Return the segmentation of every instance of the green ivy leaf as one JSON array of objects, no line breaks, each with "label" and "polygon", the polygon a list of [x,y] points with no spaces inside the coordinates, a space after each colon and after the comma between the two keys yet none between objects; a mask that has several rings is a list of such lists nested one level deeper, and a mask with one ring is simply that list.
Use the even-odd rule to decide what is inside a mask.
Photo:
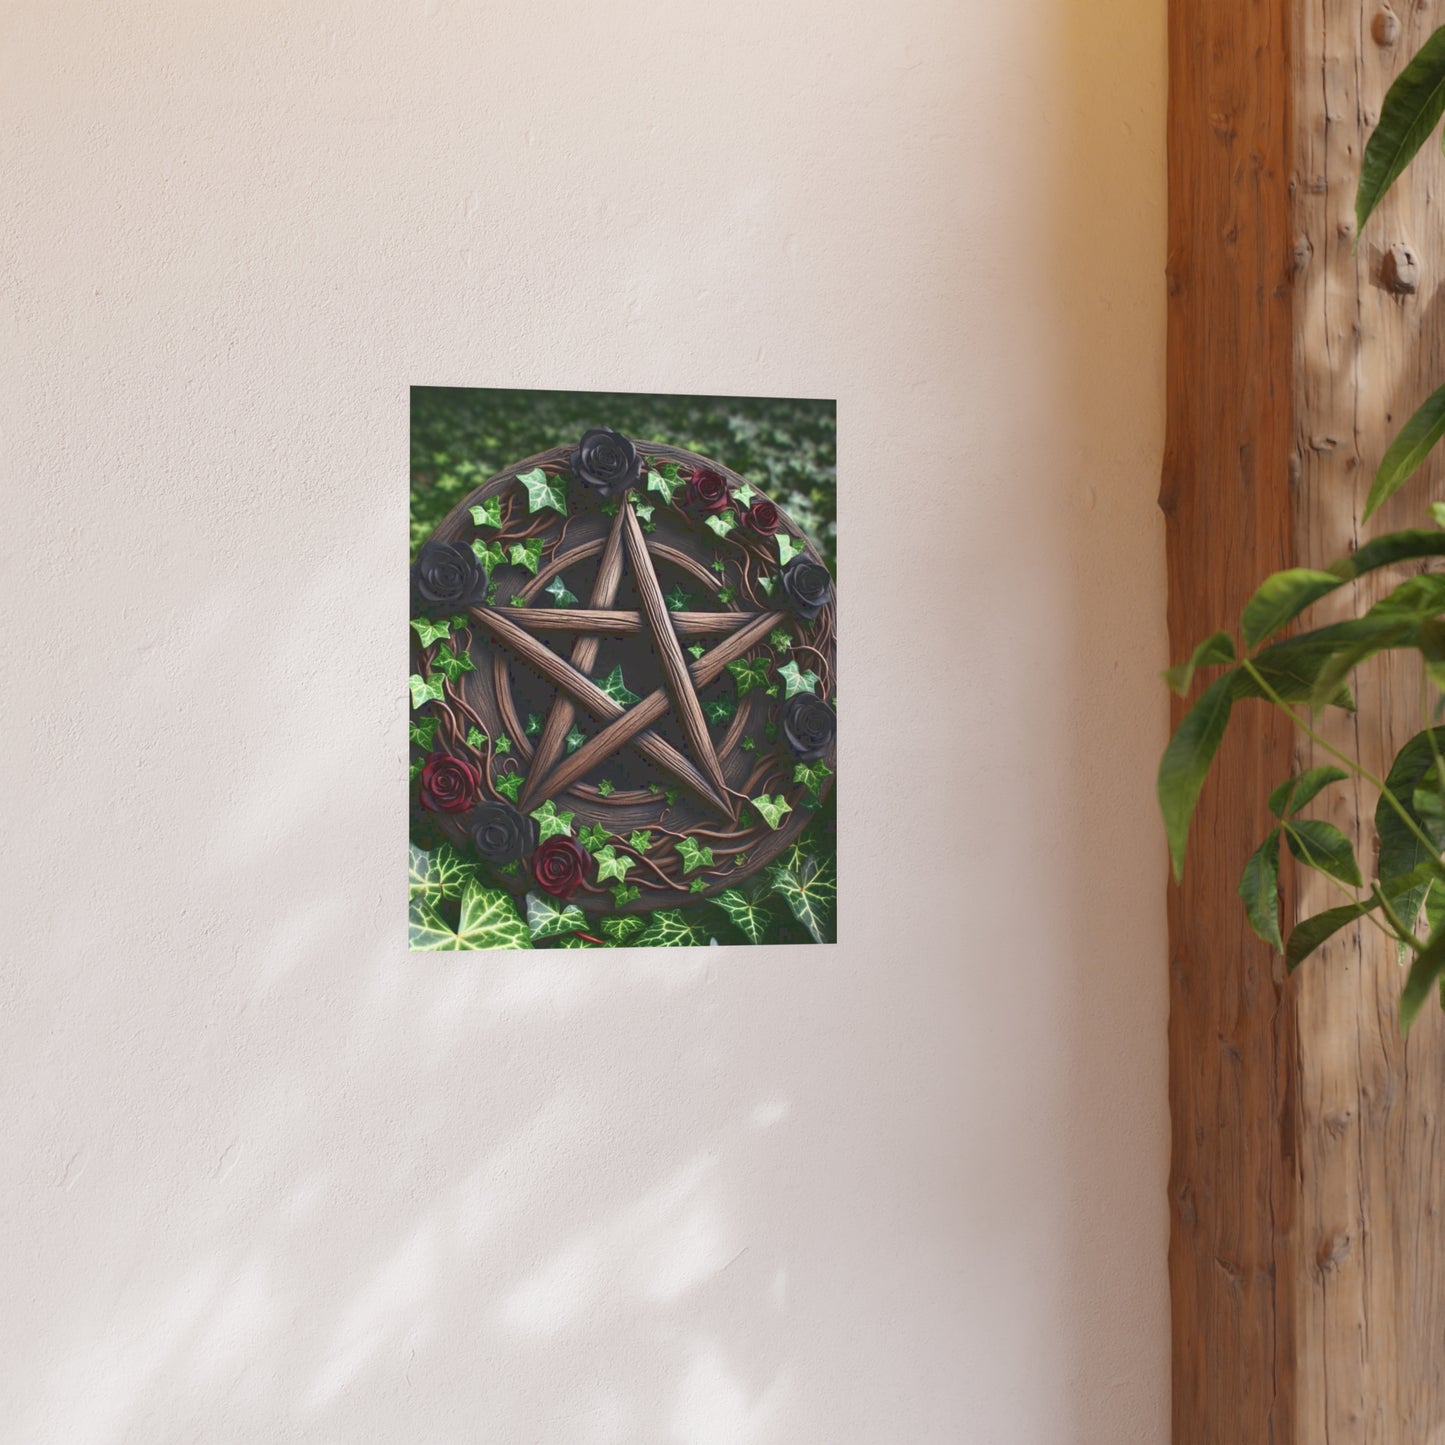
[{"label": "green ivy leaf", "polygon": [[652,521],[656,505],[649,503],[644,503],[639,500],[633,502],[633,512],[640,522],[645,524]]},{"label": "green ivy leaf", "polygon": [[792,807],[781,792],[773,799],[766,792],[758,796],[750,800],[770,827],[775,830],[780,826],[783,816],[792,811]]},{"label": "green ivy leaf", "polygon": [[1285,838],[1292,854],[1302,863],[1342,882],[1359,888],[1363,882],[1350,840],[1335,826],[1324,821],[1295,818],[1284,825]]},{"label": "green ivy leaf", "polygon": [[575,724],[569,730],[565,737],[566,752],[569,754],[574,752],[586,742],[586,736]]},{"label": "green ivy leaf", "polygon": [[486,597],[486,606],[494,606],[500,591],[500,582],[491,582],[488,586]]},{"label": "green ivy leaf", "polygon": [[731,719],[735,714],[737,705],[733,698],[726,696],[717,700],[706,701],[702,704],[704,712],[709,722],[716,725],[724,723]]},{"label": "green ivy leaf", "polygon": [[530,934],[510,894],[503,889],[488,889],[473,880],[466,885],[461,901],[459,926],[454,932],[429,903],[413,898],[410,907],[409,932],[411,949],[418,951],[491,950],[512,950],[530,947]]},{"label": "green ivy leaf", "polygon": [[435,717],[420,719],[412,719],[409,724],[409,741],[427,751],[433,748],[439,720]]},{"label": "green ivy leaf", "polygon": [[587,929],[587,918],[579,907],[569,903],[563,906],[530,891],[526,896],[527,923],[531,937],[534,942]]},{"label": "green ivy leaf", "polygon": [[525,733],[529,736],[535,736],[541,732],[543,725],[542,720],[538,714],[533,712],[528,714],[524,727]]},{"label": "green ivy leaf", "polygon": [[487,742],[487,736],[474,725],[469,728],[466,738],[467,745],[475,751],[481,752],[485,750]]},{"label": "green ivy leaf", "polygon": [[524,567],[533,575],[537,573],[544,540],[539,537],[532,537],[523,542],[513,544],[510,550],[510,559],[513,564]]},{"label": "green ivy leaf", "polygon": [[629,707],[641,701],[639,695],[627,688],[623,676],[622,666],[618,663],[610,673],[597,684],[604,693],[621,706]]},{"label": "green ivy leaf", "polygon": [[512,594],[509,598],[509,606],[520,608],[528,606],[528,600],[523,596],[519,594]]},{"label": "green ivy leaf", "polygon": [[463,672],[475,671],[475,666],[468,652],[464,651],[459,654],[454,653],[449,644],[444,643],[439,646],[431,664],[444,674],[454,685]]},{"label": "green ivy leaf", "polygon": [[780,565],[785,566],[795,557],[804,551],[806,544],[800,540],[795,539],[788,534],[780,531],[776,535],[776,539]]},{"label": "green ivy leaf", "polygon": [[445,843],[429,853],[413,845],[409,846],[409,898],[422,900],[435,906],[444,898],[460,897],[468,880],[473,877],[473,869],[456,849]]},{"label": "green ivy leaf", "polygon": [[699,659],[704,655],[705,649],[702,644],[694,644],[689,646],[686,650],[695,660]]},{"label": "green ivy leaf", "polygon": [[791,650],[794,640],[790,631],[782,627],[777,627],[769,634],[769,643],[776,650],[782,652]]},{"label": "green ivy leaf", "polygon": [[480,539],[473,539],[471,543],[472,550],[489,575],[506,563],[506,552],[500,541],[485,542]]},{"label": "green ivy leaf", "polygon": [[414,781],[425,768],[427,759],[423,757],[411,760],[409,767],[409,781]]},{"label": "green ivy leaf", "polygon": [[614,785],[610,780],[605,779],[598,781],[597,788],[599,795],[605,798],[611,795],[616,790]]},{"label": "green ivy leaf", "polygon": [[753,498],[757,494],[750,484],[745,483],[736,489],[733,495],[736,501],[744,507],[749,506]]},{"label": "green ivy leaf", "polygon": [[431,701],[443,701],[445,697],[443,679],[428,680],[417,674],[412,674],[409,679],[409,683],[413,710],[418,709]]},{"label": "green ivy leaf", "polygon": [[683,837],[676,844],[677,851],[684,864],[684,874],[690,873],[700,868],[713,866],[714,859],[711,847],[703,847],[690,837]]},{"label": "green ivy leaf", "polygon": [[651,830],[637,830],[632,833],[628,840],[628,844],[634,851],[644,854],[648,852],[653,845]]},{"label": "green ivy leaf", "polygon": [[502,525],[500,509],[500,497],[492,496],[481,503],[471,506],[470,511],[474,525],[479,526],[488,526],[499,530]]},{"label": "green ivy leaf", "polygon": [[798,694],[815,694],[819,681],[817,674],[810,670],[800,671],[797,661],[791,661],[778,668],[778,676],[786,685],[786,697],[790,698]]},{"label": "green ivy leaf", "polygon": [[711,569],[721,576],[726,575],[727,565],[726,559],[719,553],[715,552],[710,565]]},{"label": "green ivy leaf", "polygon": [[548,799],[539,810],[535,810],[529,815],[539,823],[539,844],[554,836],[570,836],[572,820],[576,814],[569,812],[563,813],[558,811],[555,800]]},{"label": "green ivy leaf", "polygon": [[1279,829],[1271,832],[1245,865],[1238,892],[1244,902],[1248,921],[1254,932],[1264,941],[1283,953],[1284,948],[1278,921],[1278,875],[1280,852]]},{"label": "green ivy leaf", "polygon": [[496,739],[494,745],[494,750],[499,756],[509,754],[512,749],[512,743],[506,734],[499,734]]},{"label": "green ivy leaf", "polygon": [[761,574],[758,579],[758,583],[766,595],[770,597],[773,595],[778,579],[771,574]]},{"label": "green ivy leaf", "polygon": [[670,808],[676,804],[678,797],[678,791],[673,788],[667,788],[664,795],[667,805]]},{"label": "green ivy leaf", "polygon": [[670,464],[660,471],[649,470],[647,478],[647,490],[661,495],[668,506],[673,503],[673,493],[681,483],[676,464]]},{"label": "green ivy leaf", "polygon": [[615,946],[622,946],[635,934],[645,929],[646,923],[636,914],[605,918],[600,922],[603,935]]},{"label": "green ivy leaf", "polygon": [[766,658],[759,657],[754,659],[742,658],[734,659],[727,664],[727,669],[733,676],[736,682],[738,697],[742,697],[755,688],[765,688],[770,666]]},{"label": "green ivy leaf", "polygon": [[759,902],[751,900],[742,892],[737,889],[727,889],[711,901],[721,909],[731,923],[754,945],[761,944],[772,921],[772,912]]},{"label": "green ivy leaf", "polygon": [[416,630],[422,647],[430,647],[434,642],[448,638],[451,626],[449,622],[434,622],[424,617],[411,619],[411,627]]},{"label": "green ivy leaf", "polygon": [[706,880],[699,876],[691,880],[689,891],[693,893],[698,893],[705,892],[708,886]]},{"label": "green ivy leaf", "polygon": [[594,857],[598,865],[598,881],[602,882],[609,878],[615,878],[620,882],[625,882],[626,872],[637,864],[635,860],[625,854],[617,855],[614,845],[609,844],[595,851]]},{"label": "green ivy leaf", "polygon": [[695,946],[702,940],[681,911],[667,910],[654,913],[648,927],[635,939],[633,947],[680,947]]},{"label": "green ivy leaf", "polygon": [[611,889],[616,907],[621,908],[634,901],[640,897],[640,889],[635,885],[618,884]]},{"label": "green ivy leaf", "polygon": [[709,515],[705,520],[705,524],[719,537],[725,537],[735,529],[737,523],[735,514],[730,510]]},{"label": "green ivy leaf", "polygon": [[1333,782],[1346,780],[1348,776],[1343,770],[1333,766],[1323,766],[1309,769],[1277,786],[1269,796],[1268,805],[1274,816],[1282,819],[1303,809],[1327,786]]},{"label": "green ivy leaf", "polygon": [[608,830],[600,824],[580,827],[578,834],[578,839],[582,846],[590,852],[595,851],[603,845],[608,835]]},{"label": "green ivy leaf", "polygon": [[807,788],[815,803],[821,800],[821,788],[826,779],[832,775],[832,771],[825,763],[819,762],[810,763],[799,762],[795,764],[793,781],[802,784]]},{"label": "green ivy leaf", "polygon": [[542,590],[552,596],[555,607],[571,607],[578,602],[578,597],[566,587],[563,578],[559,575]]},{"label": "green ivy leaf", "polygon": [[673,611],[686,611],[692,599],[691,594],[684,590],[681,586],[677,585],[671,591],[667,593],[665,598],[668,608]]},{"label": "green ivy leaf", "polygon": [[497,776],[494,786],[498,794],[505,797],[514,804],[518,802],[525,775],[519,772],[508,772]]},{"label": "green ivy leaf", "polygon": [[1365,145],[1355,205],[1358,232],[1362,233],[1367,221],[1377,205],[1433,131],[1445,110],[1445,26],[1430,36],[1389,87],[1380,111],[1380,119]]},{"label": "green ivy leaf", "polygon": [[610,518],[615,517],[619,514],[621,507],[621,503],[616,499],[610,499],[603,502],[600,509],[602,513]]},{"label": "green ivy leaf", "polygon": [[1234,672],[1223,674],[1199,697],[1172,737],[1160,762],[1156,787],[1176,880],[1182,879],[1189,826],[1210,765],[1226,731],[1234,699]]},{"label": "green ivy leaf", "polygon": [[830,922],[836,901],[836,876],[831,863],[821,863],[813,855],[801,856],[796,848],[790,853],[790,862],[773,865],[770,872],[774,891],[783,899],[799,923],[808,930],[816,943],[831,942]]},{"label": "green ivy leaf", "polygon": [[517,474],[517,480],[527,491],[529,513],[535,513],[545,508],[551,508],[563,516],[567,514],[565,482],[559,477],[549,477],[541,467],[534,467],[529,472]]},{"label": "green ivy leaf", "polygon": [[740,741],[739,745],[743,750],[751,752],[755,750],[757,746],[757,742],[755,738],[751,736],[745,736]]},{"label": "green ivy leaf", "polygon": [[725,586],[717,592],[717,600],[720,604],[725,605],[732,603],[737,595],[736,589],[731,586]]}]

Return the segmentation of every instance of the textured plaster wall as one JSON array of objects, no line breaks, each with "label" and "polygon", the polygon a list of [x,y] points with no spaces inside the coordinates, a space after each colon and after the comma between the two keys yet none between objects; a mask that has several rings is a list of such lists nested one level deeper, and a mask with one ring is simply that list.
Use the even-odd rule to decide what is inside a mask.
[{"label": "textured plaster wall", "polygon": [[[1167,1433],[1165,938],[1151,772],[1164,732],[1161,530],[1154,505],[1162,419],[1163,6],[1156,1],[528,0],[8,1],[0,6],[0,669],[4,811],[0,846],[0,1439],[34,1445],[305,1442],[771,1445],[1159,1443]],[[834,950],[411,958],[403,934],[406,386],[415,382],[821,395],[839,398],[844,647],[843,943]]]}]

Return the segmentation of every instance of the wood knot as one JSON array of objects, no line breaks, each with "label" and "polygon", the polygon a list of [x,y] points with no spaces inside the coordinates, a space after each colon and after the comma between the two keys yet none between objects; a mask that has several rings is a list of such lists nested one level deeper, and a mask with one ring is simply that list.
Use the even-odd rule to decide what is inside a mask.
[{"label": "wood knot", "polygon": [[1352,1237],[1347,1230],[1339,1230],[1325,1234],[1320,1240],[1316,1254],[1317,1268],[1323,1273],[1334,1269],[1348,1257],[1352,1250]]},{"label": "wood knot", "polygon": [[1403,243],[1395,243],[1382,259],[1381,278],[1386,289],[1396,296],[1414,295],[1419,290],[1420,272],[1418,260],[1412,249]]},{"label": "wood knot", "polygon": [[1400,34],[1400,21],[1387,4],[1381,7],[1372,18],[1371,33],[1376,44],[1383,48],[1395,46]]}]

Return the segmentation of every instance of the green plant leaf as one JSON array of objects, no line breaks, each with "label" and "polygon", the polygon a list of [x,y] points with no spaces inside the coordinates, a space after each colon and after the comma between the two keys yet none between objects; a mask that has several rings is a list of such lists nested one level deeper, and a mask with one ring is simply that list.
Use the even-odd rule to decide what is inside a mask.
[{"label": "green plant leaf", "polygon": [[694,644],[689,646],[686,650],[695,660],[700,658],[704,655],[705,649],[702,644]]},{"label": "green plant leaf", "polygon": [[1247,918],[1251,928],[1263,940],[1282,952],[1284,947],[1278,921],[1278,875],[1280,852],[1279,830],[1272,831],[1246,863],[1238,891],[1245,904]]},{"label": "green plant leaf", "polygon": [[1402,1031],[1407,1034],[1429,995],[1445,973],[1445,933],[1433,932],[1412,963],[1402,992],[1400,1004],[1400,1023]]},{"label": "green plant leaf", "polygon": [[636,865],[636,860],[625,854],[617,854],[614,845],[609,844],[595,851],[594,857],[598,865],[598,881],[602,882],[609,878],[615,878],[620,882],[625,882],[626,872]]},{"label": "green plant leaf", "polygon": [[523,596],[519,594],[513,594],[509,597],[508,604],[510,606],[520,608],[528,606],[528,600]]},{"label": "green plant leaf", "polygon": [[510,894],[504,890],[486,888],[473,880],[466,885],[461,901],[459,926],[454,932],[431,905],[419,899],[413,899],[410,906],[409,932],[411,949],[416,951],[489,950],[513,950],[531,947],[531,939],[527,925],[522,919]]},{"label": "green plant leaf", "polygon": [[428,647],[437,641],[445,639],[449,636],[451,625],[450,621],[434,622],[422,616],[411,620],[410,626],[417,632],[422,647]]},{"label": "green plant leaf", "polygon": [[766,595],[770,597],[772,596],[778,581],[777,577],[772,574],[760,574],[757,580]]},{"label": "green plant leaf", "polygon": [[1363,882],[1350,840],[1334,825],[1323,821],[1294,818],[1283,826],[1286,840],[1292,855],[1302,863],[1340,881],[1355,887],[1363,886]]},{"label": "green plant leaf", "polygon": [[491,527],[499,530],[502,525],[500,510],[500,497],[492,496],[481,503],[474,505],[469,509],[474,525]]},{"label": "green plant leaf", "polygon": [[494,750],[500,756],[505,755],[510,753],[512,749],[512,744],[507,735],[503,733],[498,735],[494,744]]},{"label": "green plant leaf", "polygon": [[790,698],[798,694],[815,694],[820,679],[812,670],[800,671],[797,661],[790,661],[778,668],[778,676],[786,685],[785,697]]},{"label": "green plant leaf", "polygon": [[648,926],[633,942],[632,947],[680,947],[695,946],[701,942],[701,938],[682,912],[675,910],[665,910],[654,913]]},{"label": "green plant leaf", "polygon": [[714,865],[714,858],[711,848],[699,845],[692,837],[682,837],[676,844],[677,851],[684,865],[684,875],[703,867],[710,867]]},{"label": "green plant leaf", "polygon": [[640,522],[645,524],[652,521],[655,509],[655,504],[642,502],[641,500],[634,500],[632,504],[632,510]]},{"label": "green plant leaf", "polygon": [[443,701],[445,696],[443,679],[438,678],[429,680],[417,674],[412,674],[409,679],[412,709],[416,710],[432,701]]},{"label": "green plant leaf", "polygon": [[1431,34],[1387,90],[1378,121],[1365,146],[1355,206],[1358,233],[1362,233],[1370,215],[1427,139],[1445,111],[1445,26]]},{"label": "green plant leaf", "polygon": [[587,917],[580,908],[570,902],[563,906],[530,891],[526,896],[527,923],[532,940],[537,941],[587,929]]},{"label": "green plant leaf", "polygon": [[611,889],[616,907],[621,908],[634,901],[640,897],[640,889],[635,885],[618,884]]},{"label": "green plant leaf", "polygon": [[474,553],[489,575],[506,563],[506,552],[500,541],[486,542],[479,538],[472,540],[471,546]]},{"label": "green plant leaf", "polygon": [[601,932],[615,946],[625,946],[629,938],[645,929],[646,923],[636,914],[604,918],[601,922]]},{"label": "green plant leaf", "polygon": [[641,854],[647,853],[653,845],[651,830],[634,830],[627,840],[627,845],[635,851]]},{"label": "green plant leaf", "polygon": [[586,742],[586,736],[575,724],[569,730],[565,737],[565,747],[568,754],[574,752]]},{"label": "green plant leaf", "polygon": [[527,491],[529,513],[535,513],[545,508],[551,508],[565,517],[567,511],[565,482],[559,477],[549,477],[541,467],[536,467],[525,473],[518,473],[517,480]]},{"label": "green plant leaf", "polygon": [[597,783],[597,790],[600,796],[604,798],[609,797],[615,790],[615,786],[610,780],[602,779]]},{"label": "green plant leaf", "polygon": [[756,493],[750,484],[744,483],[734,491],[733,496],[736,501],[744,507],[749,506]]},{"label": "green plant leaf", "polygon": [[409,739],[411,743],[427,751],[433,749],[439,721],[435,716],[421,719],[411,718],[409,725]]},{"label": "green plant leaf", "polygon": [[409,898],[419,898],[433,906],[448,897],[460,897],[467,881],[473,876],[474,870],[458,851],[448,844],[442,844],[429,853],[410,844],[409,851]]},{"label": "green plant leaf", "polygon": [[624,707],[631,707],[640,701],[639,695],[629,689],[625,684],[622,667],[619,662],[607,676],[598,682],[599,688],[615,702]]},{"label": "green plant leaf", "polygon": [[[1376,869],[1381,888],[1407,928],[1413,928],[1430,887],[1429,876],[1440,864],[1438,851],[1428,849],[1382,794],[1377,803],[1374,820],[1379,843]],[[1445,751],[1445,728],[1435,728],[1433,745],[1429,729],[1416,734],[1399,750],[1386,778],[1386,787],[1425,834],[1439,844],[1445,835],[1438,824],[1415,808],[1416,793],[1434,768],[1435,748]]]},{"label": "green plant leaf", "polygon": [[524,567],[533,575],[537,573],[544,540],[539,537],[532,537],[523,542],[513,544],[510,550],[510,559],[512,564]]},{"label": "green plant leaf", "polygon": [[1236,673],[1226,673],[1209,686],[1187,713],[1165,749],[1158,771],[1157,792],[1176,880],[1182,879],[1189,827],[1207,772],[1227,729],[1232,708]]},{"label": "green plant leaf", "polygon": [[608,836],[608,830],[600,824],[584,826],[579,829],[578,839],[582,846],[590,852],[594,852],[604,844]]},{"label": "green plant leaf", "polygon": [[568,949],[593,949],[604,946],[589,938],[583,937],[572,934],[562,939],[557,947]]},{"label": "green plant leaf", "polygon": [[831,942],[830,922],[836,901],[836,875],[831,862],[821,863],[813,855],[799,856],[796,847],[790,855],[790,863],[773,864],[770,873],[774,891],[784,900],[796,919],[811,935],[816,943]]},{"label": "green plant leaf", "polygon": [[1371,912],[1378,905],[1373,899],[1358,903],[1344,905],[1324,911],[1302,921],[1291,931],[1285,950],[1286,969],[1291,973],[1306,958],[1337,932]]},{"label": "green plant leaf", "polygon": [[1338,767],[1327,765],[1311,768],[1287,780],[1274,789],[1269,797],[1268,805],[1274,816],[1281,819],[1303,809],[1327,786],[1334,782],[1347,780],[1348,774]]},{"label": "green plant leaf", "polygon": [[414,781],[424,771],[426,764],[426,758],[413,758],[409,764],[409,782]]},{"label": "green plant leaf", "polygon": [[684,590],[680,585],[676,585],[664,596],[668,609],[674,611],[686,611],[692,599],[691,594]]},{"label": "green plant leaf", "polygon": [[815,803],[821,800],[821,789],[826,779],[832,775],[832,770],[825,763],[819,762],[810,763],[800,762],[795,764],[793,781],[805,785]]},{"label": "green plant leaf", "polygon": [[1445,532],[1432,529],[1409,529],[1381,535],[1362,544],[1355,552],[1332,563],[1329,569],[1343,580],[1352,580],[1367,573],[1395,563],[1445,555]]},{"label": "green plant leaf", "polygon": [[1228,632],[1220,631],[1207,638],[1197,646],[1187,661],[1165,670],[1161,675],[1167,686],[1178,695],[1183,696],[1189,691],[1195,672],[1201,667],[1234,661],[1236,657],[1233,640]]},{"label": "green plant leaf", "polygon": [[769,643],[776,651],[783,652],[790,651],[794,643],[794,639],[790,631],[783,627],[776,627],[769,635]]},{"label": "green plant leaf", "polygon": [[724,537],[734,530],[737,524],[736,517],[731,509],[708,516],[705,520],[705,524],[720,537]]},{"label": "green plant leaf", "polygon": [[1252,649],[1303,611],[1315,601],[1338,588],[1343,582],[1335,574],[1303,568],[1295,568],[1275,573],[1261,584],[1244,608],[1241,629],[1247,647]]},{"label": "green plant leaf", "polygon": [[705,892],[708,886],[706,881],[702,876],[696,876],[691,879],[689,890],[693,894]]},{"label": "green plant leaf", "polygon": [[770,665],[766,658],[760,657],[749,659],[744,657],[732,660],[727,665],[727,669],[735,679],[739,698],[744,697],[755,688],[766,688]]},{"label": "green plant leaf", "polygon": [[509,772],[498,775],[494,782],[494,786],[497,793],[514,803],[518,802],[522,786],[525,780],[525,775],[519,772]]},{"label": "green plant leaf", "polygon": [[1441,387],[1430,396],[1408,420],[1386,450],[1370,489],[1362,520],[1368,520],[1375,510],[1401,487],[1418,468],[1445,433],[1445,387]]},{"label": "green plant leaf", "polygon": [[543,589],[548,594],[553,598],[554,606],[561,607],[571,607],[578,602],[578,597],[566,587],[563,578],[559,575]]},{"label": "green plant leaf", "polygon": [[549,799],[540,808],[531,812],[530,816],[539,823],[539,844],[554,836],[570,836],[572,831],[571,826],[575,814],[571,812],[559,812],[556,806],[555,800]]},{"label": "green plant leaf", "polygon": [[535,736],[541,732],[543,725],[542,719],[534,712],[530,712],[524,724],[524,732],[529,736]]},{"label": "green plant leaf", "polygon": [[[681,484],[676,464],[670,464],[660,472],[656,470],[649,470],[647,477],[647,489],[660,495],[668,505],[672,505],[674,492]],[[671,475],[667,475],[670,469]]]},{"label": "green plant leaf", "polygon": [[474,751],[481,752],[485,750],[487,742],[487,736],[473,724],[468,729],[466,737],[466,745]]},{"label": "green plant leaf", "polygon": [[806,544],[786,533],[781,531],[776,534],[776,541],[780,565],[786,566],[791,559],[804,551]]},{"label": "green plant leaf", "polygon": [[739,747],[746,751],[754,751],[758,745],[755,737],[749,735],[743,737],[739,743]]},{"label": "green plant leaf", "polygon": [[725,696],[718,699],[707,701],[702,704],[704,712],[709,722],[715,725],[719,725],[727,722],[735,715],[737,704],[733,697]]},{"label": "green plant leaf", "polygon": [[463,672],[475,671],[475,666],[468,652],[454,653],[449,644],[443,643],[438,648],[432,662],[433,667],[443,673],[454,685]]},{"label": "green plant leaf", "polygon": [[751,900],[738,889],[727,889],[712,900],[734,926],[754,945],[761,944],[772,921],[772,912],[759,902]]},{"label": "green plant leaf", "polygon": [[786,801],[784,794],[780,793],[773,799],[766,792],[750,800],[769,827],[775,830],[780,826],[783,816],[792,811],[792,805]]}]

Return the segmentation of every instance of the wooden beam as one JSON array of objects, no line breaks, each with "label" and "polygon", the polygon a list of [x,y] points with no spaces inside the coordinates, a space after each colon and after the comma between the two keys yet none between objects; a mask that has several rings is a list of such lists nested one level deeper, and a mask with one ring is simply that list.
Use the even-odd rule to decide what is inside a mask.
[{"label": "wooden beam", "polygon": [[[1346,931],[1287,983],[1278,960],[1247,931],[1236,892],[1241,867],[1267,828],[1263,799],[1273,785],[1314,759],[1277,714],[1251,703],[1240,708],[1195,820],[1184,887],[1170,889],[1171,1290],[1175,1445],[1411,1445],[1445,1438],[1445,1146],[1433,1147],[1445,1095],[1445,1035],[1438,1010],[1428,1010],[1405,1049],[1394,1020],[1401,977],[1389,948]],[[1169,30],[1168,413],[1161,505],[1166,517],[1170,642],[1176,659],[1210,631],[1234,624],[1249,593],[1268,572],[1289,565],[1322,565],[1358,541],[1363,497],[1390,435],[1445,372],[1439,322],[1425,319],[1445,246],[1425,207],[1445,182],[1438,146],[1430,145],[1356,251],[1352,215],[1360,152],[1389,82],[1438,18],[1417,8],[1328,0],[1171,0]],[[1366,674],[1361,722],[1339,737],[1377,767],[1419,724],[1418,681],[1397,658]],[[1373,797],[1337,788],[1319,806],[1367,852]],[[1390,290],[1383,261],[1395,245],[1411,250],[1423,275],[1416,295]],[[1287,881],[1288,910],[1297,917],[1332,903],[1313,875]],[[1397,504],[1386,524],[1419,522],[1430,485]]]},{"label": "wooden beam", "polygon": [[[598,608],[509,608],[507,613],[517,625],[530,632],[584,632],[610,636],[630,636],[638,634],[644,626],[641,612]],[[758,613],[725,611],[713,613],[673,612],[668,614],[678,636],[723,636],[752,622]],[[578,661],[574,652],[573,664],[586,671]]]}]

